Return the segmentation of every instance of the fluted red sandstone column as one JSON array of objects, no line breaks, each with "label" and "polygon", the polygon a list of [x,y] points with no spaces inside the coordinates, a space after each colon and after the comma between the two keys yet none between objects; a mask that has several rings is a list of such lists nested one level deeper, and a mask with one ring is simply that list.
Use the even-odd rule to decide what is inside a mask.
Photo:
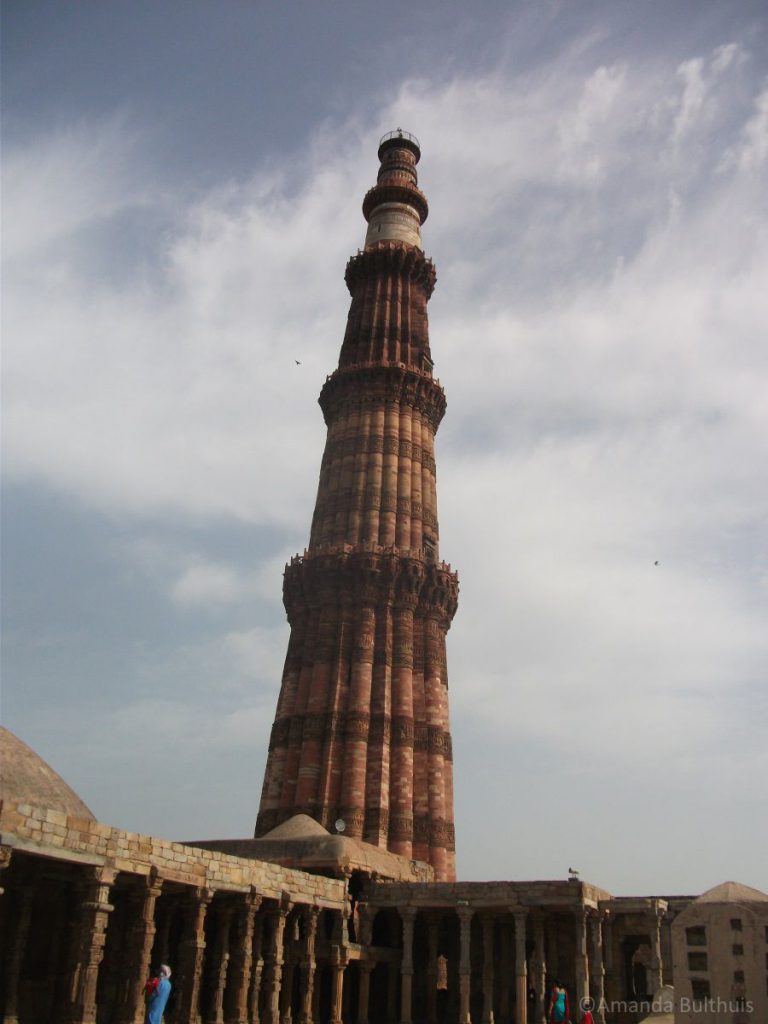
[{"label": "fluted red sandstone column", "polygon": [[261,836],[297,812],[310,814],[328,828],[341,817],[347,834],[432,863],[439,879],[454,878],[453,800],[443,640],[457,606],[458,578],[440,560],[435,480],[434,437],[445,410],[444,392],[433,376],[426,307],[435,283],[435,268],[422,252],[420,228],[427,215],[427,202],[417,183],[418,143],[406,133],[395,133],[381,141],[378,183],[365,197],[363,211],[369,225],[364,248],[349,260],[345,277],[352,299],[337,370],[327,378],[319,399],[328,429],[308,550],[285,567],[284,600],[292,632],[270,746],[256,831]]}]

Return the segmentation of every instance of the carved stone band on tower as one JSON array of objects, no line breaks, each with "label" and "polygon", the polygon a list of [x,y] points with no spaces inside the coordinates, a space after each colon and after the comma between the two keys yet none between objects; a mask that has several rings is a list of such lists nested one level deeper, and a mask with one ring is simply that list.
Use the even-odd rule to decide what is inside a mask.
[{"label": "carved stone band on tower", "polygon": [[432,864],[438,881],[455,879],[452,749],[449,727],[445,638],[457,606],[458,576],[439,559],[434,437],[445,411],[445,392],[433,377],[426,307],[436,281],[434,265],[422,252],[420,229],[428,214],[427,200],[417,186],[418,140],[399,129],[380,140],[378,182],[365,196],[362,209],[368,225],[364,249],[348,261],[345,279],[352,297],[338,368],[324,383],[319,400],[328,429],[308,550],[286,565],[283,594],[291,633],[271,739],[255,836],[260,837],[296,813],[309,814],[327,828],[342,818],[347,836]]}]

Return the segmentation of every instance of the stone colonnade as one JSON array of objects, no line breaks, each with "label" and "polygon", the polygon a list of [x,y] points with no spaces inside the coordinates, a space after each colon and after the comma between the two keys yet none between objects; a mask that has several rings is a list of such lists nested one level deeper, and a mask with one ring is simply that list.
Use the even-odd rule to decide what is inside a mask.
[{"label": "stone colonnade", "polygon": [[347,943],[349,906],[346,881],[221,852],[133,834],[100,822],[33,805],[0,803],[0,1023],[18,1024],[144,1024],[144,986],[151,970],[164,963],[171,966],[173,993],[165,1018],[168,1024],[292,1024],[307,1024],[318,1019],[317,972],[331,973],[336,947]]},{"label": "stone colonnade", "polygon": [[[171,1024],[293,1024],[309,1024],[320,1019],[318,972],[325,971],[333,980],[333,1006],[329,1021],[341,1024],[341,1001],[348,937],[345,883],[252,862],[243,865],[291,880],[295,877],[338,898],[325,903],[307,901],[307,891],[260,892],[257,887],[223,888],[213,880],[202,886],[186,885],[152,866],[145,875],[118,869],[118,864],[84,864],[72,858],[55,859],[0,845],[0,1022],[11,1024],[141,1024],[145,1018],[144,988],[152,968],[168,962],[172,969],[172,998],[164,1019]],[[175,844],[181,857],[202,856],[204,852]],[[217,857],[205,851],[209,865]]]},{"label": "stone colonnade", "polygon": [[601,1004],[656,991],[669,976],[668,917],[676,908],[663,899],[614,898],[596,887],[574,881],[447,883],[325,877],[212,849],[202,849],[126,832],[56,811],[19,804],[0,806],[0,916],[0,1020],[14,1024],[142,1024],[144,984],[151,966],[167,962],[173,969],[174,996],[166,1024],[544,1024],[551,985],[559,978],[568,990],[575,1016],[579,1001],[591,996],[598,1004],[597,1021],[604,1020]]},{"label": "stone colonnade", "polygon": [[[581,902],[570,905],[531,905],[484,906],[478,901],[457,899],[452,906],[396,906],[387,900],[388,912],[398,917],[402,931],[402,948],[399,1018],[390,1015],[384,1019],[391,1024],[515,1024],[547,1024],[552,987],[559,981],[569,993],[572,1019],[579,1020],[591,999],[594,1019],[599,1024],[631,1019],[610,1008],[610,1000],[631,1002],[621,958],[615,956],[611,932],[618,918],[620,932],[639,927],[649,932],[652,955],[651,995],[664,983],[660,929],[664,911],[654,899],[632,925],[602,904],[609,901]],[[441,994],[437,982],[442,972],[446,990]],[[367,1024],[368,1015],[359,1017],[360,1024]],[[371,949],[368,955],[375,958],[376,950]]]},{"label": "stone colonnade", "polygon": [[[295,900],[289,892],[267,896],[251,886],[243,891],[184,886],[154,871],[134,877],[111,866],[60,864],[5,849],[2,858],[10,884],[2,899],[13,913],[3,914],[2,1019],[6,1024],[40,1024],[51,1019],[70,1024],[143,1024],[143,988],[151,966],[165,961],[173,966],[174,999],[167,1017],[171,1024],[501,1024],[546,1024],[551,986],[560,979],[570,994],[573,1017],[588,996],[596,1002],[595,1020],[611,1023],[603,1008],[608,988],[621,995],[620,971],[614,971],[611,912],[582,901],[571,906],[480,905],[457,898],[452,906],[376,905],[377,893],[390,887],[374,885],[369,896],[357,905],[355,930],[350,934],[347,902],[335,908]],[[48,1004],[33,1000],[31,987],[49,984],[46,976],[29,977],[29,960],[39,964],[44,944],[46,903],[37,898],[48,868],[52,868],[66,910],[56,943],[49,943],[48,956],[56,975]],[[658,911],[648,912],[655,985],[663,981],[660,931],[654,940],[653,923],[661,924]]]}]

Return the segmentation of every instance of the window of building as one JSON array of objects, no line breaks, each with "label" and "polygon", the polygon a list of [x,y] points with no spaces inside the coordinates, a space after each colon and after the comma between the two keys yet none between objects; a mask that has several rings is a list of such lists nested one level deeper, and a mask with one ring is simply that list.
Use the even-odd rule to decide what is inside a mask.
[{"label": "window of building", "polygon": [[735,931],[742,931],[742,922],[740,918],[735,918],[730,920],[731,929]]},{"label": "window of building", "polygon": [[744,952],[744,948],[742,944],[732,944],[732,956],[743,956]]},{"label": "window of building", "polygon": [[686,929],[686,941],[689,946],[702,946],[706,945],[706,928],[703,926],[694,926]]},{"label": "window of building", "polygon": [[736,970],[733,974],[733,978],[735,982],[739,983],[743,983],[745,979],[745,975],[743,970]]},{"label": "window of building", "polygon": [[698,1001],[708,999],[710,998],[710,984],[708,980],[704,979],[691,979],[692,996],[694,1001]]},{"label": "window of building", "polygon": [[706,953],[696,952],[692,953],[688,952],[688,966],[690,971],[707,971],[708,969]]}]

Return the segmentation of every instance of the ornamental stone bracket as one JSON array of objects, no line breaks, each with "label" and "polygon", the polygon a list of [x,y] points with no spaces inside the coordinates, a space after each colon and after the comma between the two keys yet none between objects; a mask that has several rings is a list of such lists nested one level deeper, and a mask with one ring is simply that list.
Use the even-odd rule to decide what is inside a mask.
[{"label": "ornamental stone bracket", "polygon": [[368,364],[353,363],[338,369],[328,376],[321,390],[319,402],[326,424],[330,426],[342,409],[381,404],[412,408],[423,413],[435,434],[445,413],[447,403],[442,386],[428,372],[400,363],[385,363],[377,362]]},{"label": "ornamental stone bracket", "polygon": [[352,296],[361,281],[381,273],[394,272],[403,274],[423,287],[427,299],[431,298],[436,282],[436,272],[433,262],[419,249],[391,242],[380,242],[374,247],[359,252],[348,261],[345,274],[345,281]]},{"label": "ornamental stone bracket", "polygon": [[392,549],[369,550],[365,547],[349,545],[339,549],[322,549],[315,553],[296,556],[284,567],[283,600],[289,620],[294,622],[306,609],[344,602],[353,608],[363,605],[379,608],[409,607],[438,622],[447,631],[457,610],[459,589],[458,575],[445,563],[434,563],[410,553],[401,554]]}]

